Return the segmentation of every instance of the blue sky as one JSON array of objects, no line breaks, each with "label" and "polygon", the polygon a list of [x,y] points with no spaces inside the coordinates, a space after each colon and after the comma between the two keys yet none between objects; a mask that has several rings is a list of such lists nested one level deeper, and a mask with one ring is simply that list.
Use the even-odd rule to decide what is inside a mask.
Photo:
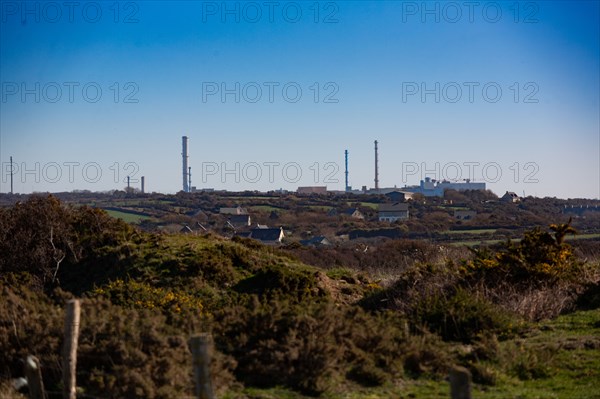
[{"label": "blue sky", "polygon": [[350,185],[373,187],[373,140],[380,142],[380,186],[417,185],[421,177],[482,180],[498,195],[509,189],[526,195],[600,198],[600,86],[599,1],[566,2],[480,2],[470,9],[466,2],[351,1],[325,2],[198,2],[194,1],[82,2],[70,9],[62,2],[4,2],[0,2],[0,159],[1,167],[0,192],[8,192],[8,157],[16,162],[15,192],[123,189],[127,174],[134,180],[146,175],[147,191],[175,192],[181,189],[181,135],[188,135],[193,186],[233,190],[294,189],[301,185],[326,185],[331,189],[344,189],[344,149],[350,151]]}]

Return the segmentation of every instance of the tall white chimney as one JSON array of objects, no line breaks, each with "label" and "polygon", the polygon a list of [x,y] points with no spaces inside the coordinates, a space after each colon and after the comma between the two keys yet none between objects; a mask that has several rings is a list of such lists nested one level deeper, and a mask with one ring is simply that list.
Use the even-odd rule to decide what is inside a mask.
[{"label": "tall white chimney", "polygon": [[182,136],[182,161],[183,183],[183,191],[185,192],[189,192],[188,179],[188,144],[187,146],[188,137],[186,136]]}]

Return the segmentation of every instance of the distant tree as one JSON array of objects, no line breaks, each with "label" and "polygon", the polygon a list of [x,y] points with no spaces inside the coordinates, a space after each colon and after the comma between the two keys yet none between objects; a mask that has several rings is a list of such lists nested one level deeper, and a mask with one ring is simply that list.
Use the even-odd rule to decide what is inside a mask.
[{"label": "distant tree", "polygon": [[445,190],[444,195],[444,199],[448,201],[452,201],[453,204],[464,204],[469,205],[471,202],[470,198],[469,198],[463,194],[455,190]]}]

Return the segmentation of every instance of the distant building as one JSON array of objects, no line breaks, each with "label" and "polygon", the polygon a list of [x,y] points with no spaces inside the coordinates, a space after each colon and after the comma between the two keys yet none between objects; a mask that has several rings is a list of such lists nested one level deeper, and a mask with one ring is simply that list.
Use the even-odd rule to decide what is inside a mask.
[{"label": "distant building", "polygon": [[247,227],[251,225],[251,219],[250,215],[246,214],[234,214],[236,215],[231,215],[229,218],[229,222],[235,227]]},{"label": "distant building", "polygon": [[381,187],[377,189],[374,188],[368,189],[367,186],[361,186],[363,187],[359,190],[353,190],[345,192],[347,195],[348,193],[355,194],[380,195],[385,195],[394,192],[403,191],[404,189],[403,187],[401,191],[401,189],[395,186],[393,187]]},{"label": "distant building", "polygon": [[500,199],[501,202],[510,203],[516,203],[520,201],[520,198],[516,193],[507,191],[506,192]]},{"label": "distant building", "polygon": [[468,179],[463,182],[451,182],[446,180],[440,181],[427,177],[423,181],[422,179],[419,186],[403,187],[402,190],[414,193],[418,193],[428,197],[438,196],[436,197],[443,197],[445,190],[449,190],[449,189],[457,191],[476,190],[485,191],[486,187],[485,183],[478,183],[472,182]]},{"label": "distant building", "polygon": [[378,213],[378,217],[379,221],[383,221],[392,222],[399,220],[404,220],[409,218],[408,204],[404,203],[395,203],[393,204],[383,204],[379,205]]},{"label": "distant building", "polygon": [[328,216],[336,216],[340,215],[353,218],[356,219],[363,219],[365,218],[363,213],[357,208],[355,208],[347,209],[341,212],[337,209],[335,208],[331,208],[327,213]]},{"label": "distant building", "polygon": [[394,202],[405,202],[408,200],[412,199],[413,193],[411,192],[405,191],[395,190],[385,194],[385,196],[389,198]]},{"label": "distant building", "polygon": [[583,205],[582,204],[576,205],[571,204],[569,205],[564,205],[563,213],[572,213],[577,215],[578,216],[582,216],[584,213],[589,212],[600,212],[600,206],[587,204]]},{"label": "distant building", "polygon": [[363,214],[359,209],[355,208],[351,209],[349,209],[344,211],[342,214],[342,215],[352,217],[350,218],[359,219],[363,219],[365,218]]},{"label": "distant building", "polygon": [[267,228],[266,229],[260,228],[256,228],[252,229],[250,234],[250,238],[258,240],[265,244],[269,244],[273,245],[280,244],[284,237],[283,228]]},{"label": "distant building", "polygon": [[219,212],[220,214],[231,215],[245,215],[249,213],[245,210],[245,209],[238,206],[239,207],[232,208],[228,208],[226,207],[220,208]]},{"label": "distant building", "polygon": [[477,214],[477,212],[472,210],[455,210],[454,213],[454,218],[458,220],[470,220],[474,218]]},{"label": "distant building", "polygon": [[327,194],[327,187],[325,186],[306,186],[304,187],[298,187],[297,192],[297,194],[311,195],[312,194]]},{"label": "distant building", "polygon": [[189,212],[186,213],[186,215],[191,216],[199,220],[206,220],[210,217],[209,216],[206,212],[201,209],[196,209],[198,210],[193,210]]},{"label": "distant building", "polygon": [[187,224],[180,229],[180,233],[185,234],[192,234],[193,232],[193,231]]}]

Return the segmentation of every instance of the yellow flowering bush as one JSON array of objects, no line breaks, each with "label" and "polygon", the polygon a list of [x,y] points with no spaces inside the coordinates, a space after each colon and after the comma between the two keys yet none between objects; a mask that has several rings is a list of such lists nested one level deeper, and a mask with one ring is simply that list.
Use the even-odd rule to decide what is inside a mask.
[{"label": "yellow flowering bush", "polygon": [[551,233],[537,228],[524,233],[523,238],[517,243],[509,241],[503,244],[496,253],[485,249],[475,251],[474,259],[464,262],[462,270],[466,275],[479,275],[492,279],[496,278],[521,281],[525,280],[550,281],[575,277],[581,264],[576,259],[572,247],[564,242],[564,234],[576,232],[567,224],[550,226]]},{"label": "yellow flowering bush", "polygon": [[152,286],[148,284],[131,280],[125,281],[120,278],[92,291],[94,294],[107,297],[115,304],[137,308],[152,309],[158,309],[162,311],[178,313],[189,311],[198,313],[202,313],[203,309],[203,305],[199,299],[189,294],[179,291],[173,291],[165,288]]}]

